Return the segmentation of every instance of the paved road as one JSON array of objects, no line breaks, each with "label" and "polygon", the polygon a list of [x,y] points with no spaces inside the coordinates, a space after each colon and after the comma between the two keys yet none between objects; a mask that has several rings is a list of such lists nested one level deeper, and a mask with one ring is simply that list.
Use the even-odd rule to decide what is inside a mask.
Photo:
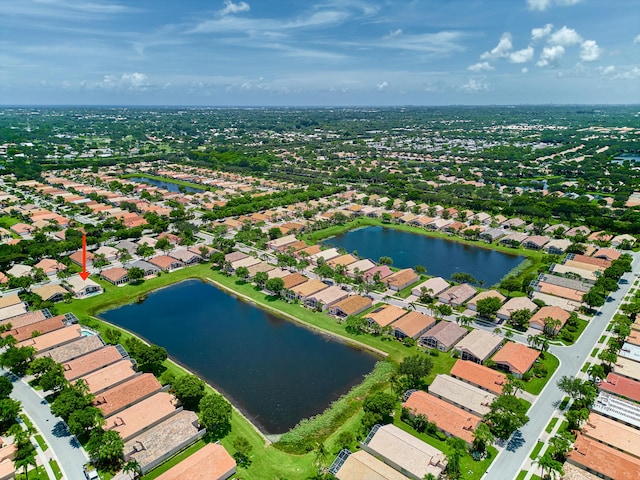
[{"label": "paved road", "polygon": [[551,346],[550,352],[559,358],[560,366],[539,396],[529,414],[530,420],[528,424],[516,432],[505,448],[501,451],[485,476],[486,480],[502,480],[516,478],[522,466],[552,417],[557,406],[564,396],[557,386],[557,380],[563,376],[576,376],[603,334],[618,308],[622,299],[626,296],[636,278],[635,274],[640,270],[640,254],[634,252],[633,272],[625,274],[623,278],[628,282],[620,284],[620,290],[614,293],[600,310],[600,314],[593,318],[576,343],[572,347],[560,346]]},{"label": "paved road", "polygon": [[[16,380],[12,382],[14,387],[11,397],[21,402],[23,409],[43,436],[50,449],[54,453],[63,474],[63,480],[86,480],[83,473],[82,467],[87,461],[86,454],[75,437],[69,433],[63,421],[51,414],[49,405],[41,396],[22,380]],[[6,371],[2,370],[2,374],[9,375]]]}]

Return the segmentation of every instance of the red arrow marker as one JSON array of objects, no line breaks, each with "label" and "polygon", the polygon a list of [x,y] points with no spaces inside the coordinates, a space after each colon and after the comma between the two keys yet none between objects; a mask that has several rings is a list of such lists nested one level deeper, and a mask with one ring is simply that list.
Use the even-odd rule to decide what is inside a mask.
[{"label": "red arrow marker", "polygon": [[82,279],[86,281],[90,274],[87,270],[86,268],[87,258],[87,254],[86,235],[83,235],[82,240],[82,265],[83,269],[79,274]]}]

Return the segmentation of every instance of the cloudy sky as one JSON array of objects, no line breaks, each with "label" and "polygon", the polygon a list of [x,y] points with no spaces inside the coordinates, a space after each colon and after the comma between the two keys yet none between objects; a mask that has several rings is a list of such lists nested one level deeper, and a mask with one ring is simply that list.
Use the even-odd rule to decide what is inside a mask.
[{"label": "cloudy sky", "polygon": [[561,103],[640,103],[640,0],[224,0],[1,0],[0,9],[0,104],[259,105],[406,105]]}]

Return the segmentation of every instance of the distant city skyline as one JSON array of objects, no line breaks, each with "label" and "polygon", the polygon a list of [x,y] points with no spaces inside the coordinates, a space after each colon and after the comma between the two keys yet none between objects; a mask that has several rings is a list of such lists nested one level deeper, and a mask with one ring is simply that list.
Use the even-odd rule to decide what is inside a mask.
[{"label": "distant city skyline", "polygon": [[14,105],[346,106],[536,104],[640,104],[640,0],[323,0],[317,2],[204,0],[4,0],[0,6],[0,26],[3,31],[0,55],[0,105]]}]

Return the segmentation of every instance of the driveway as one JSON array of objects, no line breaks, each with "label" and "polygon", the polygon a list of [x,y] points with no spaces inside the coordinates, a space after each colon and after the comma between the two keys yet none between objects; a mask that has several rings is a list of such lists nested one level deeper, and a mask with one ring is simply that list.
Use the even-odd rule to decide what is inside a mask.
[{"label": "driveway", "polygon": [[[42,435],[50,449],[54,453],[62,472],[64,480],[85,480],[82,467],[88,460],[85,452],[75,437],[68,432],[66,425],[61,419],[51,414],[49,404],[34,390],[22,380],[12,380],[14,388],[10,396],[21,403],[24,411]],[[2,373],[12,378],[10,374],[3,369]]]}]

